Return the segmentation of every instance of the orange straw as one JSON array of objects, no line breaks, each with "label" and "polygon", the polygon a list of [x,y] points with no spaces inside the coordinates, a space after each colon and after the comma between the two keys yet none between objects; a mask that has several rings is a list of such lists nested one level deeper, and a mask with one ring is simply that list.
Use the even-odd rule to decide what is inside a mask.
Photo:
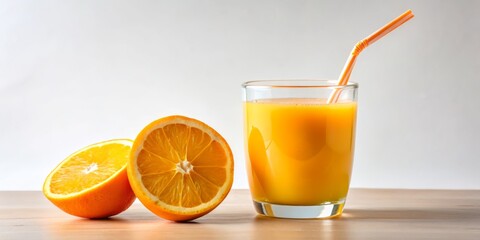
[{"label": "orange straw", "polygon": [[[368,46],[372,44],[407,21],[414,17],[414,16],[411,10],[407,10],[407,11],[378,30],[366,38],[360,41],[356,44],[352,50],[350,55],[343,69],[338,82],[339,87],[347,84],[356,60],[356,57]],[[335,89],[328,99],[328,103],[336,103],[340,95],[341,91],[340,89]]]}]

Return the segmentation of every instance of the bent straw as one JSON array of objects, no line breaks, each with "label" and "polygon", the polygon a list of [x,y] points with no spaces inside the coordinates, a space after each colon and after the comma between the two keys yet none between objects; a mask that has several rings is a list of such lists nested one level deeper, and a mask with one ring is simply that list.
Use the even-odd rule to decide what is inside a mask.
[{"label": "bent straw", "polygon": [[[347,84],[353,68],[356,61],[356,57],[367,47],[398,27],[409,20],[414,17],[414,16],[411,10],[407,10],[407,11],[381,28],[376,31],[366,38],[360,41],[356,44],[352,50],[350,55],[340,75],[338,83],[339,87]],[[337,102],[341,92],[341,89],[335,89],[330,96],[327,102],[328,104]]]}]

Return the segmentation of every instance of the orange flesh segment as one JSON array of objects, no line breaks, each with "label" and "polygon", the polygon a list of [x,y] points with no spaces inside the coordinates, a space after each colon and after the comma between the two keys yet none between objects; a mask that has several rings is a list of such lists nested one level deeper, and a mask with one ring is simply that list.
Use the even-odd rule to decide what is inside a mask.
[{"label": "orange flesh segment", "polygon": [[226,183],[227,175],[227,154],[220,143],[212,138],[210,135],[197,128],[178,123],[165,125],[161,128],[156,129],[149,133],[144,142],[143,148],[139,153],[137,157],[137,163],[138,171],[141,175],[143,184],[148,191],[163,202],[169,205],[187,207],[193,207],[208,202],[214,198],[220,188]]},{"label": "orange flesh segment", "polygon": [[50,186],[50,192],[56,194],[63,194],[65,195],[82,191],[83,190],[88,189],[108,179],[125,165],[130,153],[130,146],[126,146],[122,144],[108,144],[90,148],[73,156],[55,172],[51,179]]}]

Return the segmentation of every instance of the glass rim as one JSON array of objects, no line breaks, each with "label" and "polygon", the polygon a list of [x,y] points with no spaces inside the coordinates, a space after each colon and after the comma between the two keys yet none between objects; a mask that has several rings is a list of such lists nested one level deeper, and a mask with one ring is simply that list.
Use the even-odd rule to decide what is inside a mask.
[{"label": "glass rim", "polygon": [[358,88],[358,83],[354,82],[349,82],[345,85],[338,85],[338,80],[331,80],[309,79],[282,79],[278,80],[255,80],[244,82],[241,86],[246,89],[249,88],[304,88],[335,89],[346,89],[351,88],[355,89]]}]

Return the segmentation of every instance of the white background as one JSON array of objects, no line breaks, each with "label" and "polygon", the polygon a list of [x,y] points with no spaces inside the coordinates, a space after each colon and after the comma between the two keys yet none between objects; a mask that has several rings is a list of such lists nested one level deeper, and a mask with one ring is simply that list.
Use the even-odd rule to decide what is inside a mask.
[{"label": "white background", "polygon": [[350,80],[360,83],[356,153],[352,187],[409,188],[465,188],[480,189],[480,34],[480,1],[190,1],[79,1],[1,1],[0,7],[0,190],[40,190],[45,177],[62,159],[77,149],[99,141],[115,138],[133,138],[146,124],[162,116],[180,114],[197,118],[217,129],[231,145],[235,158],[235,188],[248,188],[244,163],[241,99],[241,83],[251,79],[337,78],[352,47],[355,43],[409,8],[417,15],[414,19],[365,50],[359,58]]}]

